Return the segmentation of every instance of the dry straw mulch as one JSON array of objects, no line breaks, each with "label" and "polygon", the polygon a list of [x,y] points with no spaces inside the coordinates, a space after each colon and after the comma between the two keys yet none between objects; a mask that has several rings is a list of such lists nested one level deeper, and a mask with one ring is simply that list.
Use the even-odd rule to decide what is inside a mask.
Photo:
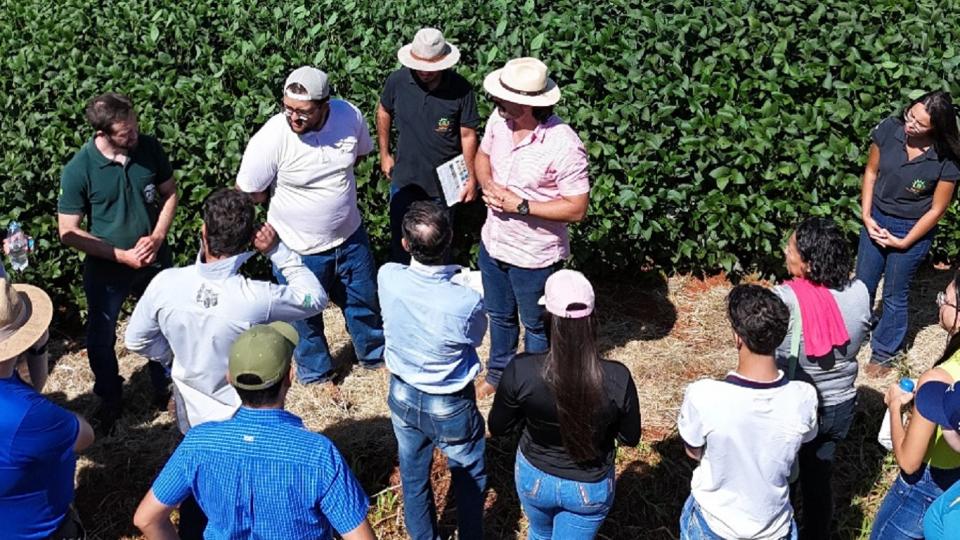
[{"label": "dry straw mulch", "polygon": [[[674,424],[685,385],[698,378],[721,376],[736,365],[736,356],[724,311],[724,298],[731,285],[722,277],[701,280],[686,276],[666,278],[654,273],[636,275],[631,284],[598,284],[598,309],[601,326],[600,345],[605,357],[622,362],[632,370],[640,396],[644,437],[638,448],[620,448],[617,459],[618,479],[615,506],[600,532],[601,539],[677,539],[679,511],[688,493],[693,464],[685,456]],[[366,488],[373,504],[370,517],[380,538],[405,538],[396,464],[396,448],[386,404],[387,373],[348,367],[353,354],[339,310],[332,308],[324,312],[331,349],[345,368],[338,397],[314,387],[293,386],[288,398],[288,408],[303,418],[308,428],[326,434],[337,444]],[[125,352],[118,343],[122,373],[126,378],[125,413],[114,436],[100,440],[78,460],[76,503],[93,538],[139,538],[131,522],[134,509],[180,437],[170,413],[159,413],[150,407],[149,384],[143,359]],[[881,391],[898,376],[894,373],[885,380],[871,380],[862,375],[858,381],[860,397],[854,427],[839,453],[835,474],[838,538],[866,538],[872,517],[895,472],[894,462],[874,441],[883,409]],[[521,538],[526,528],[513,488],[514,439],[488,440],[489,493],[487,503],[487,538]],[[934,297],[950,278],[949,271],[925,270],[916,282],[911,303],[911,351],[901,371],[917,375],[937,357],[944,344],[945,333],[937,327]],[[45,392],[58,403],[90,416],[96,404],[91,392],[93,382],[85,354],[73,339],[61,338],[53,341],[50,352],[54,367]],[[455,528],[455,510],[449,495],[449,476],[438,453],[433,474],[436,500],[444,530],[452,535]],[[489,410],[492,398],[480,403],[484,414]],[[869,356],[869,345],[860,354],[861,365]]]}]

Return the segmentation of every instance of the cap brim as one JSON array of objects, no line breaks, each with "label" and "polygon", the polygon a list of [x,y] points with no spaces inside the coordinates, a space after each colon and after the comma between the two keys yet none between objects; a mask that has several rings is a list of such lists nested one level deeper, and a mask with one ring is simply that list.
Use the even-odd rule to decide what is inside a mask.
[{"label": "cap brim", "polygon": [[431,62],[416,59],[411,55],[412,44],[408,44],[400,48],[397,53],[397,57],[401,64],[408,68],[420,71],[441,71],[449,68],[455,65],[460,59],[460,53],[457,47],[449,43],[446,44],[450,47],[450,52],[440,60]]},{"label": "cap brim", "polygon": [[915,396],[917,409],[924,418],[939,425],[953,429],[957,426],[952,425],[944,406],[946,393],[952,386],[939,381],[929,381],[919,388]]},{"label": "cap brim", "polygon": [[46,292],[36,286],[24,284],[12,284],[14,289],[30,311],[27,321],[14,333],[0,344],[0,361],[9,360],[21,354],[34,345],[47,330],[52,319],[53,310],[52,303]]},{"label": "cap brim", "polygon": [[537,107],[544,107],[551,106],[557,103],[561,96],[560,88],[553,80],[548,77],[546,83],[546,91],[535,96],[531,96],[514,92],[504,87],[499,80],[504,68],[501,68],[491,73],[485,77],[483,85],[486,92],[495,97],[514,103]]},{"label": "cap brim", "polygon": [[266,325],[279,333],[296,347],[299,342],[299,335],[295,328],[289,323],[281,321],[276,321]]}]

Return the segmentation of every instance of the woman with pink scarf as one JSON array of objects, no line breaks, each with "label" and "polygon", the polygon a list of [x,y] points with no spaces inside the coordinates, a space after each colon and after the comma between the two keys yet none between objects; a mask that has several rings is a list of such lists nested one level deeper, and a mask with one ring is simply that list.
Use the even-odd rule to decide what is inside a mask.
[{"label": "woman with pink scarf", "polygon": [[851,279],[853,257],[844,234],[831,219],[813,217],[801,222],[789,239],[785,249],[786,267],[792,278],[774,289],[790,310],[790,324],[788,333],[776,354],[778,365],[789,378],[810,382],[817,390],[819,401],[817,438],[801,447],[799,458],[801,492],[803,499],[800,527],[800,538],[830,538],[833,502],[831,486],[832,466],[837,446],[847,435],[853,418],[856,399],[855,381],[858,371],[857,354],[868,333],[871,312],[869,294],[863,282]]}]

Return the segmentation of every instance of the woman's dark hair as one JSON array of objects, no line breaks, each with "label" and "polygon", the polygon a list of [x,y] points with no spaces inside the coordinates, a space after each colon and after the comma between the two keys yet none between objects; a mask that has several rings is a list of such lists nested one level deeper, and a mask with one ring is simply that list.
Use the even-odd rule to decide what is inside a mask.
[{"label": "woman's dark hair", "polygon": [[948,92],[939,90],[925,94],[910,102],[903,112],[904,116],[915,104],[919,103],[923,105],[930,117],[932,130],[933,144],[940,159],[950,159],[956,162],[960,162],[960,131],[957,124],[957,111]]},{"label": "woman's dark hair", "polygon": [[130,119],[133,115],[133,103],[131,99],[124,95],[112,92],[108,92],[94,97],[88,102],[85,113],[86,118],[90,125],[97,131],[101,131],[108,134],[112,134],[112,127],[114,123]]},{"label": "woman's dark hair", "polygon": [[[934,363],[933,367],[938,366],[949,359],[960,350],[960,332],[957,331],[960,320],[960,307],[955,307],[955,313],[953,322],[948,337],[946,347],[940,358]],[[954,297],[952,300],[953,306],[960,306],[960,270],[956,270],[951,282],[954,287]]]},{"label": "woman's dark hair", "polygon": [[248,194],[229,188],[221,188],[207,196],[203,203],[203,220],[206,227],[206,242],[207,248],[211,254],[217,257],[233,256],[242,252],[249,246],[254,232],[254,221],[255,211],[253,202]]},{"label": "woman's dark hair", "polygon": [[811,217],[802,221],[795,229],[797,249],[802,260],[809,268],[805,276],[811,282],[831,289],[842,290],[849,284],[853,261],[848,243],[841,230],[831,218]]},{"label": "woman's dark hair", "polygon": [[539,107],[532,107],[532,114],[535,119],[541,124],[546,122],[554,113],[554,106],[541,106]]},{"label": "woman's dark hair", "polygon": [[597,431],[596,418],[603,401],[603,373],[596,345],[596,324],[595,313],[586,317],[574,319],[551,316],[544,317],[549,327],[550,347],[544,368],[544,378],[555,395],[561,438],[565,449],[576,462],[583,462],[597,459],[599,451],[595,442]]},{"label": "woman's dark hair", "polygon": [[772,355],[786,336],[789,320],[789,310],[777,295],[767,288],[752,284],[734,286],[727,298],[727,314],[734,332],[739,336],[743,343],[751,352],[762,355]]}]

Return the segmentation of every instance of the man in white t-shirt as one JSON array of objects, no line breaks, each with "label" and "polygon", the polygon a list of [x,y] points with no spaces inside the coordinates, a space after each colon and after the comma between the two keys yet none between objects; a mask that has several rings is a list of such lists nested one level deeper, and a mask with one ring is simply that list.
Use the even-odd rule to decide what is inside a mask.
[{"label": "man in white t-shirt", "polygon": [[678,428],[689,456],[700,462],[693,474],[690,496],[684,506],[680,524],[682,540],[734,538],[764,540],[797,539],[797,531],[789,498],[789,479],[801,444],[813,439],[817,432],[817,396],[814,387],[804,382],[788,380],[775,364],[774,352],[787,333],[789,313],[785,305],[771,290],[755,285],[741,285],[730,291],[727,308],[739,357],[738,367],[723,380],[700,380],[687,387],[678,422]]},{"label": "man in white t-shirt", "polygon": [[[327,75],[316,68],[305,66],[292,71],[284,84],[282,111],[270,118],[248,143],[237,177],[237,187],[263,203],[270,191],[268,220],[285,244],[300,255],[305,265],[314,272],[331,300],[342,308],[360,365],[373,369],[383,366],[383,333],[376,287],[376,267],[358,208],[354,167],[373,147],[365,119],[356,107],[344,100],[331,99]],[[330,382],[334,368],[325,337],[322,314],[294,324],[301,338],[296,351],[297,374],[302,384]],[[285,280],[274,266],[274,274],[281,284]]]}]

